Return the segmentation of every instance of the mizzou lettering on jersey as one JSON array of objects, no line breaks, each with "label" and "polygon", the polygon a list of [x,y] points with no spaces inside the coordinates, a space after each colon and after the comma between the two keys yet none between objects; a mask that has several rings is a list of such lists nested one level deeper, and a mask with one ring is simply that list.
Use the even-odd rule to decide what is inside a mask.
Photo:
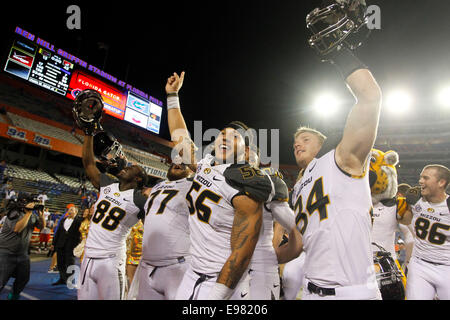
[{"label": "mizzou lettering on jersey", "polygon": [[107,175],[103,174],[100,177],[100,197],[94,205],[94,211],[85,247],[85,253],[86,257],[108,257],[112,255],[124,255],[126,251],[126,239],[130,230],[139,220],[145,218],[144,205],[147,198],[138,191],[134,189],[120,191],[118,182]]},{"label": "mizzou lettering on jersey", "polygon": [[412,209],[413,217],[412,224],[414,227],[416,237],[414,246],[413,255],[418,258],[437,263],[448,265],[450,265],[450,212],[447,203],[448,195],[446,200],[438,204],[430,203],[421,198]]},{"label": "mizzou lettering on jersey", "polygon": [[296,217],[297,228],[303,236],[303,246],[306,253],[305,275],[308,280],[319,286],[326,287],[347,286],[365,284],[371,273],[375,279],[370,235],[372,223],[370,215],[372,204],[367,174],[361,177],[355,177],[347,174],[339,168],[335,160],[335,149],[320,157],[312,160],[304,171],[303,177],[294,186],[291,203]]},{"label": "mizzou lettering on jersey", "polygon": [[196,272],[208,274],[220,272],[225,262],[231,253],[230,243],[231,231],[233,226],[234,214],[233,200],[236,196],[245,195],[259,202],[270,201],[273,194],[271,181],[268,175],[257,169],[247,164],[239,165],[234,164],[214,165],[214,156],[208,155],[198,163],[198,169],[188,193],[186,199],[188,205],[192,260],[192,267]]}]

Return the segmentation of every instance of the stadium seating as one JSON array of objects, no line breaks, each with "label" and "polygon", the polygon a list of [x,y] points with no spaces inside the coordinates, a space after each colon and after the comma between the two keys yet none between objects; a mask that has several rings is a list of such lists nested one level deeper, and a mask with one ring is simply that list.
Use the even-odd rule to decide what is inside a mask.
[{"label": "stadium seating", "polygon": [[14,113],[8,112],[8,115],[16,126],[30,130],[48,136],[52,137],[69,142],[75,144],[81,144],[79,140],[74,137],[70,132],[64,130],[41,122],[23,117]]}]

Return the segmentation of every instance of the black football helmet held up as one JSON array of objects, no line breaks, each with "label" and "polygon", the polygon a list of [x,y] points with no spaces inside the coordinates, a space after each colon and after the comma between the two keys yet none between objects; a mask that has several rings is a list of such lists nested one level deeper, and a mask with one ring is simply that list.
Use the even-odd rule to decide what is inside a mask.
[{"label": "black football helmet held up", "polygon": [[103,167],[104,167],[105,171],[115,175],[125,168],[127,164],[126,158],[123,152],[121,144],[117,140],[112,134],[105,131],[99,131],[94,135],[93,140],[93,147],[94,155],[100,160]]},{"label": "black football helmet held up", "polygon": [[375,251],[373,254],[374,263],[375,265],[377,282],[382,296],[383,300],[405,300],[405,288],[402,281],[402,275],[390,253],[380,246],[374,243],[371,244],[379,248],[379,251]]},{"label": "black football helmet held up", "polygon": [[345,46],[350,49],[353,50],[360,46],[365,39],[369,36],[370,32],[367,26],[367,6],[365,0],[323,0],[320,8],[316,8],[307,15],[306,20],[307,28],[311,31],[312,35],[308,41],[309,45],[316,50],[319,55],[326,60],[326,56],[336,50],[341,46]]},{"label": "black football helmet held up", "polygon": [[75,100],[73,104],[73,108],[72,110],[75,122],[76,122],[79,128],[83,130],[86,135],[94,135],[96,131],[101,130],[100,122],[104,105],[101,95],[95,90],[88,89],[83,91],[82,91],[77,95]]}]

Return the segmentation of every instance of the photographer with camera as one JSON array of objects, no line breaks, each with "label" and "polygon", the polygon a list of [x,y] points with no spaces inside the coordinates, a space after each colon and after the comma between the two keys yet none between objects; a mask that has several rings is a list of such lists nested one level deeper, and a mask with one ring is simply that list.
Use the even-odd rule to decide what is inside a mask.
[{"label": "photographer with camera", "polygon": [[30,277],[30,259],[28,251],[31,236],[35,227],[41,229],[45,227],[45,223],[43,211],[44,208],[35,197],[27,194],[20,194],[17,199],[9,202],[6,209],[7,212],[4,224],[0,231],[0,293],[11,277],[15,278],[12,291],[8,296],[8,300],[17,300],[28,282]]}]

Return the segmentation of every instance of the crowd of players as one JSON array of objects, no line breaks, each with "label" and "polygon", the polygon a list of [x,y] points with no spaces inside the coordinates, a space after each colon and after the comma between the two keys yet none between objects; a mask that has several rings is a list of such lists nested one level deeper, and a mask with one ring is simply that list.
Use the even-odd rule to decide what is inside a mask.
[{"label": "crowd of players", "polygon": [[[166,180],[155,183],[146,195],[141,191],[148,180],[144,169],[138,165],[122,166],[117,158],[114,175],[100,172],[96,164],[94,137],[100,126],[101,97],[95,91],[84,91],[75,100],[74,116],[85,134],[82,157],[87,176],[100,193],[94,208],[85,245],[78,286],[78,299],[199,300],[296,299],[299,287],[280,297],[281,288],[291,285],[280,280],[280,266],[296,260],[301,262],[289,269],[289,278],[301,283],[303,300],[330,299],[450,299],[450,200],[445,191],[450,181],[449,169],[441,165],[427,165],[418,177],[419,187],[406,190],[401,223],[413,226],[414,248],[407,267],[406,292],[396,291],[394,295],[384,295],[383,289],[387,286],[380,278],[374,263],[375,258],[390,262],[396,259],[383,250],[374,252],[372,243],[373,207],[369,177],[371,151],[376,138],[381,108],[381,90],[368,68],[345,46],[337,46],[333,51],[326,52],[327,60],[336,66],[357,102],[349,113],[341,140],[333,144],[319,131],[301,126],[294,136],[293,151],[300,173],[291,195],[279,171],[269,168],[260,168],[258,147],[250,129],[242,122],[234,121],[224,126],[215,140],[212,152],[201,159],[196,159],[196,147],[191,140],[182,113],[178,94],[183,84],[185,73],[174,74],[168,78],[166,85],[169,130],[174,144],[173,161]],[[126,279],[126,242],[130,229],[142,221],[142,251],[140,260],[131,282]],[[402,271],[400,266],[392,264],[382,272],[393,276]],[[95,116],[90,119],[84,115],[90,111]]]}]

